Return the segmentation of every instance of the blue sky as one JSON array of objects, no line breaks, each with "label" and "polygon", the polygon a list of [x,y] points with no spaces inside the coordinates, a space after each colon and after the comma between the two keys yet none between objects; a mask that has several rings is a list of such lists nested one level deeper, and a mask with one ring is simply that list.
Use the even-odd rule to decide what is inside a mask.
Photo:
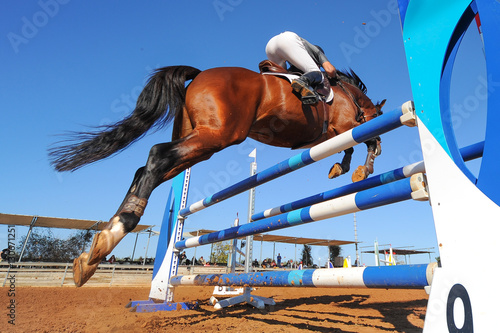
[{"label": "blue sky", "polygon": [[[17,2],[0,1],[0,105],[3,127],[0,133],[1,173],[3,188],[0,197],[0,212],[5,213],[102,220],[107,220],[115,213],[129,186],[136,169],[142,166],[152,145],[169,141],[171,128],[149,135],[119,155],[71,173],[58,174],[51,169],[47,157],[47,148],[61,138],[56,135],[69,131],[80,131],[92,126],[115,123],[131,111],[148,75],[154,68],[172,65],[188,65],[202,69],[224,66],[238,66],[256,70],[259,62],[265,58],[265,45],[270,38],[285,30],[294,31],[311,42],[322,46],[331,62],[340,69],[352,67],[368,87],[368,96],[375,102],[387,98],[384,110],[391,110],[412,98],[396,1],[368,1],[345,2],[319,1],[305,5],[303,1],[272,2],[236,0],[198,1],[98,1],[41,0]],[[458,55],[452,85],[453,122],[460,147],[483,139],[486,79],[481,42],[473,25],[465,38]],[[391,244],[395,247],[437,248],[431,209],[427,202],[407,202],[357,213],[358,235],[361,247],[373,245],[375,238],[381,244]],[[249,139],[240,145],[229,148],[193,168],[190,203],[248,176],[251,151],[256,148],[259,171],[298,153],[287,149],[269,147]],[[351,175],[329,181],[326,176],[331,165],[342,158],[338,155],[258,188],[256,192],[256,212],[348,183]],[[383,153],[376,161],[376,174],[421,160],[417,129],[401,128],[382,137]],[[190,217],[186,223],[186,230],[229,228],[238,213],[243,224],[247,215],[247,195],[243,194]],[[353,216],[350,215],[274,232],[281,235],[354,240]],[[142,224],[153,225],[159,230],[170,185],[167,181],[152,193]],[[126,237],[113,253],[118,257],[130,256],[135,239],[133,235]],[[294,245],[276,244],[276,253],[280,252],[284,260],[294,259]],[[358,146],[353,157],[353,169],[365,160],[365,146]],[[314,262],[324,264],[327,253],[325,248],[313,247]],[[140,235],[135,257],[144,255],[148,236]],[[263,244],[263,258],[272,256],[273,244]],[[355,257],[354,245],[343,247],[342,255]],[[197,249],[197,256],[209,257],[210,245]],[[426,255],[412,257],[411,263],[429,262]],[[148,256],[155,253],[157,237],[151,239]],[[373,265],[373,257],[365,254],[361,262]],[[254,246],[254,258],[260,258],[260,242]],[[18,239],[27,232],[26,228],[17,227]],[[6,232],[0,232],[0,245],[6,243]],[[66,236],[68,231],[54,230],[55,235]],[[478,161],[470,164],[472,171],[478,170]],[[188,249],[188,257],[195,252]]]}]

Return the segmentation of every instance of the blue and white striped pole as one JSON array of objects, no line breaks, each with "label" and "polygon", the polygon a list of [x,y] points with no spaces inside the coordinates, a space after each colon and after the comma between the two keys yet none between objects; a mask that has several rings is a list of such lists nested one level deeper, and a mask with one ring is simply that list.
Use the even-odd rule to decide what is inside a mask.
[{"label": "blue and white striped pole", "polygon": [[382,185],[378,187],[316,204],[311,206],[236,227],[218,231],[201,236],[189,238],[175,243],[175,248],[179,250],[227,240],[290,227],[356,212],[363,210],[403,201],[412,198],[416,198],[414,194],[418,193],[426,195],[425,180],[423,174],[415,174],[410,178],[404,179],[388,184]]},{"label": "blue and white striped pole", "polygon": [[[254,221],[284,213],[325,201],[375,187],[409,177],[417,173],[421,173],[425,172],[424,162],[420,161],[376,176],[371,177],[361,181],[350,184],[327,191],[295,201],[254,214],[251,218]],[[459,149],[465,162],[477,158],[481,157],[484,146],[484,141]]]},{"label": "blue and white striped pole", "polygon": [[171,278],[170,283],[174,286],[188,285],[201,286],[247,286],[290,287],[335,287],[398,288],[405,289],[422,288],[431,285],[434,270],[437,266],[437,263],[416,265],[376,266],[345,268],[296,270],[286,271],[282,270],[231,274],[220,274],[198,275],[175,276]]},{"label": "blue and white striped pole", "polygon": [[375,137],[399,127],[404,123],[411,123],[411,119],[415,119],[413,102],[410,101],[405,103],[400,107],[384,114],[352,129],[317,145],[280,163],[260,172],[210,196],[191,205],[180,211],[180,215],[184,217],[257,186],[282,176],[300,168],[318,161]]}]

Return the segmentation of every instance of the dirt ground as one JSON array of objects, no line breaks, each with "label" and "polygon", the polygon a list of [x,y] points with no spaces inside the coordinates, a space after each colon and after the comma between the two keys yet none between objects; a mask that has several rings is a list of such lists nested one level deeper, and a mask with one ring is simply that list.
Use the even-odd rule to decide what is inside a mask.
[{"label": "dirt ground", "polygon": [[[131,312],[125,306],[130,300],[147,300],[150,288],[114,287],[110,288],[88,287],[77,288],[69,287],[17,287],[15,297],[8,296],[8,287],[0,288],[1,319],[0,332],[206,332],[223,331],[246,332],[370,332],[422,332],[428,295],[422,290],[347,289],[319,288],[261,288],[254,291],[255,295],[272,297],[277,304],[262,311],[247,305],[239,305],[217,311],[208,302],[214,287],[177,287],[176,292],[176,301],[199,301],[200,306],[198,310],[146,313]],[[8,323],[7,308],[13,298],[15,302],[15,326]]]}]

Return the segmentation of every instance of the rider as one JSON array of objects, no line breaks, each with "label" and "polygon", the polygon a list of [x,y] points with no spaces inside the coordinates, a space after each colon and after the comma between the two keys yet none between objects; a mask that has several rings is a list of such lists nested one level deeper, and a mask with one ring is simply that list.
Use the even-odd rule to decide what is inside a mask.
[{"label": "rider", "polygon": [[336,77],[336,69],[329,61],[321,48],[310,43],[293,32],[287,31],[271,38],[266,47],[266,54],[268,59],[286,69],[286,61],[303,72],[300,78],[296,79],[292,82],[292,89],[302,96],[302,100],[305,101],[317,98],[312,88],[322,82],[323,78],[320,68],[322,66],[328,76],[333,78]]}]

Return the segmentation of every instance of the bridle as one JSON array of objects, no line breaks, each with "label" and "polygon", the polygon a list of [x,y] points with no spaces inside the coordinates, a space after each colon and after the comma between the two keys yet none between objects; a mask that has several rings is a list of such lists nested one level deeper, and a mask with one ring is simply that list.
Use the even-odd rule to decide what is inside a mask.
[{"label": "bridle", "polygon": [[[344,92],[345,93],[349,96],[355,105],[357,109],[357,112],[355,120],[360,123],[363,123],[367,121],[366,118],[365,113],[362,109],[358,103],[356,99],[350,91],[344,87],[344,85],[341,80],[337,80],[337,83]],[[374,118],[382,114],[382,112],[379,108],[375,107],[375,112],[370,117]]]}]

